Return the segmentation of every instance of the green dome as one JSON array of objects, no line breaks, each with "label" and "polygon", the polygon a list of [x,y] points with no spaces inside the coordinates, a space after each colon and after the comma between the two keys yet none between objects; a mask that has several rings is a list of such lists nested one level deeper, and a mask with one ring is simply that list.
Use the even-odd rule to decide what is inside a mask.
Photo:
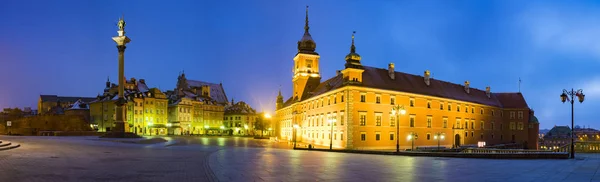
[{"label": "green dome", "polygon": [[536,116],[531,116],[529,122],[530,123],[534,123],[539,124],[539,122]]}]

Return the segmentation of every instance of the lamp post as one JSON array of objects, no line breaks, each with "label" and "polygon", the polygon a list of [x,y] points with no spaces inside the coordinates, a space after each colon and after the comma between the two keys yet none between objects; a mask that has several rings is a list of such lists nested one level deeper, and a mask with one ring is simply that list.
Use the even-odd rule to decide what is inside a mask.
[{"label": "lamp post", "polygon": [[411,152],[414,151],[414,142],[418,137],[418,135],[412,132],[407,136],[407,140],[411,140],[412,144],[411,145]]},{"label": "lamp post", "polygon": [[150,132],[149,133],[151,137],[152,135],[152,129],[153,123],[152,122],[148,122],[148,124]]},{"label": "lamp post", "polygon": [[333,119],[329,119],[328,122],[330,123],[331,127],[331,133],[329,138],[330,140],[330,150],[332,150],[332,146],[333,134],[333,126],[336,121]]},{"label": "lamp post", "polygon": [[296,139],[296,135],[297,129],[300,127],[296,124],[294,124],[293,127],[293,133],[294,137],[293,135],[294,145],[293,147],[295,150],[296,146],[296,141],[297,143]]},{"label": "lamp post", "polygon": [[392,115],[394,115],[396,116],[395,120],[396,118],[395,126],[396,124],[396,138],[395,138],[397,142],[396,148],[396,152],[399,152],[400,150],[398,137],[399,135],[399,119],[400,115],[404,115],[406,112],[405,108],[404,110],[404,105],[396,105],[398,106],[393,106],[392,111]]},{"label": "lamp post", "polygon": [[576,91],[573,89],[570,91],[563,89],[563,93],[560,95],[562,103],[563,102],[570,101],[571,105],[571,137],[570,158],[574,158],[575,157],[574,138],[574,100],[575,96],[577,96],[580,103],[584,101],[585,94],[584,96],[583,91],[584,90],[580,89]]},{"label": "lamp post", "polygon": [[434,135],[434,139],[438,141],[438,150],[440,150],[440,141],[444,139],[446,137],[441,133],[439,132]]}]

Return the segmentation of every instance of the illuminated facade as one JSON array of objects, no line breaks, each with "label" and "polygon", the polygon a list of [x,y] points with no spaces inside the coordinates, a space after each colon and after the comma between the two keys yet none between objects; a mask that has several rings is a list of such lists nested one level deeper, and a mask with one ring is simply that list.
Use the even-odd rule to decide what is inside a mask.
[{"label": "illuminated facade", "polygon": [[224,125],[232,135],[255,135],[254,128],[254,124],[256,120],[257,116],[256,111],[249,105],[242,101],[234,104],[229,105],[225,107],[224,121]]},{"label": "illuminated facade", "polygon": [[[165,94],[156,88],[148,88],[144,79],[137,80],[134,78],[125,82],[125,98],[127,99],[126,110],[126,120],[130,132],[140,135],[167,135],[167,109],[168,101]],[[98,95],[96,100],[90,103],[90,113],[92,126],[99,132],[104,132],[108,131],[112,128],[116,118],[116,102],[118,98],[118,86],[107,81],[103,95]]]},{"label": "illuminated facade", "polygon": [[[512,143],[522,144],[531,149],[537,148],[539,125],[521,93],[492,93],[489,86],[484,90],[472,88],[467,80],[463,85],[432,79],[428,70],[421,76],[396,71],[393,63],[388,64],[388,69],[364,66],[361,61],[361,57],[356,51],[353,33],[350,52],[345,58],[345,68],[337,73],[334,77],[322,82],[319,70],[319,54],[315,52],[316,44],[309,32],[307,11],[304,35],[298,43],[298,52],[294,58],[293,92],[291,97],[285,101],[281,95],[277,97],[276,126],[276,135],[284,139],[328,147],[331,141],[334,148],[360,149],[395,149],[397,139],[402,149],[411,148],[414,140],[414,147],[432,147],[438,145],[438,138],[441,146],[447,147],[466,146],[475,146],[482,141],[489,145]],[[406,112],[402,115],[392,114],[392,106],[403,105]]]},{"label": "illuminated facade", "polygon": [[179,135],[198,134],[222,134],[227,130],[223,122],[225,106],[229,104],[225,93],[222,84],[217,84],[194,80],[188,80],[183,73],[178,76],[177,85],[175,91],[166,91],[169,98],[168,112],[169,120],[169,134]]}]

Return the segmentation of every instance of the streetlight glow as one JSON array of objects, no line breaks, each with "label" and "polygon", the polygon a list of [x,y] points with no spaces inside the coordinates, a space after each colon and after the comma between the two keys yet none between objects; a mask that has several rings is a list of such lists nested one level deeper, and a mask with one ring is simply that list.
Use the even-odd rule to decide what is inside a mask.
[{"label": "streetlight glow", "polygon": [[270,119],[272,117],[269,113],[265,113],[264,116],[266,118]]},{"label": "streetlight glow", "polygon": [[293,127],[297,129],[298,127],[299,129],[299,125],[298,124],[294,124]]}]

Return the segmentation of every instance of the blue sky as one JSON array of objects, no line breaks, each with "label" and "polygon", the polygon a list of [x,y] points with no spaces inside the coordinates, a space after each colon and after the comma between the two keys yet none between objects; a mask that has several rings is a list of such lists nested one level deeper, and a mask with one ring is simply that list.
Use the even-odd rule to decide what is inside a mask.
[{"label": "blue sky", "polygon": [[287,98],[291,92],[291,70],[297,42],[303,34],[305,4],[310,6],[310,30],[321,56],[321,71],[324,79],[334,76],[336,71],[343,68],[345,55],[349,52],[351,32],[356,31],[356,46],[364,65],[383,67],[393,61],[398,71],[421,75],[424,70],[431,70],[434,78],[459,83],[469,80],[472,86],[481,89],[491,85],[492,92],[518,92],[518,79],[522,79],[521,90],[541,121],[541,128],[570,124],[570,105],[559,102],[559,96],[563,88],[583,88],[587,99],[582,105],[577,102],[575,112],[576,124],[600,128],[593,116],[600,99],[600,74],[596,71],[600,64],[600,3],[592,1],[565,2],[557,1],[353,1],[284,1],[268,0],[246,1],[136,1],[58,1],[4,0],[0,2],[0,84],[0,107],[35,107],[39,94],[54,94],[70,96],[95,96],[102,91],[107,77],[117,78],[117,50],[111,37],[116,35],[116,23],[123,12],[127,23],[126,33],[132,40],[126,51],[126,77],[145,78],[149,85],[163,89],[174,89],[178,73],[184,69],[188,78],[218,83],[222,82],[229,98],[246,101],[259,110],[272,110],[279,85]]}]

